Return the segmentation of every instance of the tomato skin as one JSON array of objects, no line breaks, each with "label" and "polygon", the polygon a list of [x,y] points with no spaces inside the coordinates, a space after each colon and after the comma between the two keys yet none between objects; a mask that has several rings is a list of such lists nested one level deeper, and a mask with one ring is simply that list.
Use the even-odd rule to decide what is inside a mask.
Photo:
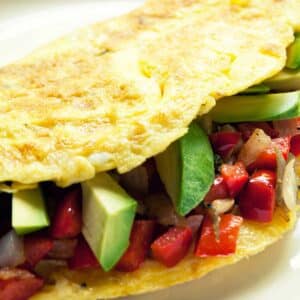
[{"label": "tomato skin", "polygon": [[267,122],[252,122],[250,123],[241,123],[237,125],[238,129],[241,133],[242,137],[244,141],[247,141],[254,131],[257,128],[261,129],[268,135],[272,138],[276,138],[279,136],[279,132],[275,129],[270,126]]},{"label": "tomato skin", "polygon": [[[247,165],[247,169],[250,173],[258,169],[276,170],[277,166],[277,162],[276,153],[273,147],[267,149],[260,154],[259,155],[255,161],[248,166]],[[277,138],[272,140],[272,144],[278,148],[281,152],[285,160],[287,158],[290,151],[290,137],[285,137],[283,138]]]},{"label": "tomato skin", "polygon": [[200,237],[196,246],[195,255],[199,257],[220,256],[226,256],[235,253],[236,249],[236,245],[240,227],[244,218],[230,214],[225,214],[220,216],[221,220],[219,226],[219,240],[217,240],[215,235],[212,221],[210,216],[206,215],[202,228],[201,232]]},{"label": "tomato skin", "polygon": [[53,247],[53,241],[51,238],[34,235],[30,236],[25,236],[24,239],[24,250],[26,259],[26,263],[25,264],[32,268],[51,251]]},{"label": "tomato skin", "polygon": [[137,270],[140,266],[145,260],[150,248],[151,243],[153,239],[156,223],[150,220],[138,220],[134,222],[134,224],[131,233],[130,240],[130,244],[128,248],[118,263],[116,267],[117,271],[130,272]]},{"label": "tomato skin", "polygon": [[300,155],[300,134],[296,134],[298,135],[294,135],[291,139],[291,150],[290,150],[292,154],[296,156],[296,157]]},{"label": "tomato skin", "polygon": [[160,262],[167,267],[171,267],[175,266],[178,262],[186,256],[191,245],[192,241],[192,232],[191,228],[187,227],[172,227],[165,233],[154,241],[151,246],[152,254],[155,259]]},{"label": "tomato skin", "polygon": [[250,179],[248,184],[239,196],[239,206],[241,214],[245,219],[253,220],[259,222],[268,222],[272,221],[275,205],[275,192],[276,176],[275,172],[268,170],[260,170],[255,172],[254,172]]},{"label": "tomato skin", "polygon": [[[27,300],[43,287],[44,283],[42,279],[35,276],[27,271],[18,269],[11,269],[7,272],[15,273],[16,275],[9,278],[2,278],[0,273],[0,299],[7,300]],[[5,273],[7,269],[1,272]]]},{"label": "tomato skin", "polygon": [[236,145],[240,142],[241,138],[241,134],[239,132],[229,131],[220,131],[222,132],[217,132],[210,135],[210,140],[215,153],[219,154],[223,159],[227,157],[228,157]]},{"label": "tomato skin", "polygon": [[83,236],[79,236],[78,241],[78,242],[75,249],[74,256],[68,260],[68,265],[70,269],[76,269],[80,270],[81,269],[93,268],[97,268],[101,267],[97,259],[87,243]]},{"label": "tomato skin", "polygon": [[219,175],[214,179],[214,182],[211,187],[209,191],[203,200],[207,203],[209,203],[216,199],[224,199],[229,197],[227,186],[223,177]]},{"label": "tomato skin", "polygon": [[64,197],[59,203],[55,214],[53,219],[51,223],[50,232],[51,236],[58,239],[71,238],[76,237],[81,231],[82,224],[81,201],[82,197],[81,193],[81,189],[76,187],[76,188],[68,192]]},{"label": "tomato skin", "polygon": [[238,194],[242,189],[247,182],[249,177],[244,164],[242,162],[238,162],[233,165],[225,164],[224,163],[221,167],[221,174],[223,177],[228,189],[229,195],[231,197],[236,197]]}]

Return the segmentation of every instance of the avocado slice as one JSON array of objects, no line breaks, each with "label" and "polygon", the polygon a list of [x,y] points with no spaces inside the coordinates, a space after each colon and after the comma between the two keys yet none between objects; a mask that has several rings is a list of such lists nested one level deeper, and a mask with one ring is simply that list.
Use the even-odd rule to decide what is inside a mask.
[{"label": "avocado slice", "polygon": [[296,69],[300,68],[300,33],[298,33],[295,35],[295,39],[294,41],[290,46],[287,51],[287,58],[286,67],[290,69]]},{"label": "avocado slice", "polygon": [[214,170],[214,158],[211,146],[207,136],[200,126],[193,122],[190,126],[187,134],[172,144],[162,153],[156,156],[155,158],[157,169],[161,179],[165,186],[166,190],[173,202],[177,213],[183,216],[189,213],[194,208],[201,203],[213,182],[215,173]]},{"label": "avocado slice", "polygon": [[119,260],[129,245],[129,239],[132,225],[134,220],[137,203],[106,173],[99,173],[92,179],[82,183],[83,197],[83,227],[82,231],[84,236],[105,272],[111,270]]},{"label": "avocado slice", "polygon": [[270,91],[270,87],[264,84],[257,84],[259,85],[255,85],[250,87],[244,91],[239,94],[243,95],[258,94],[264,94],[269,92]]},{"label": "avocado slice", "polygon": [[300,114],[299,106],[300,98],[300,91],[296,91],[294,92],[273,94],[269,94],[246,96],[238,96],[227,97],[219,100],[216,106],[209,113],[213,121],[220,123],[254,121],[268,121],[293,118],[298,117]]},{"label": "avocado slice", "polygon": [[285,69],[280,72],[280,73],[264,82],[267,86],[269,86],[272,91],[281,92],[286,92],[291,91],[300,90],[300,69],[298,70],[291,70]]},{"label": "avocado slice", "polygon": [[46,209],[43,197],[40,188],[35,188],[37,189],[23,190],[13,194],[12,203],[12,225],[18,235],[27,234],[41,229],[49,225],[49,220]]}]

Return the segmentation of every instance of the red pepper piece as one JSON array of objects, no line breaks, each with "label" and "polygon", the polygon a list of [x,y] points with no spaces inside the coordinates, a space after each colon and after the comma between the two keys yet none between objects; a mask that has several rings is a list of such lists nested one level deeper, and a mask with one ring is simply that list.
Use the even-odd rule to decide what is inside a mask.
[{"label": "red pepper piece", "polygon": [[84,238],[80,236],[77,243],[73,257],[69,259],[68,264],[68,265],[70,269],[78,269],[95,268],[99,268],[100,264]]},{"label": "red pepper piece", "polygon": [[290,137],[286,137],[282,138],[277,138],[272,140],[272,148],[268,148],[258,155],[257,159],[247,167],[248,172],[252,172],[259,169],[276,170],[277,166],[277,162],[276,153],[273,147],[276,146],[282,154],[285,159],[287,159],[290,149]]},{"label": "red pepper piece", "polygon": [[223,177],[228,189],[229,195],[231,197],[235,197],[242,189],[248,180],[249,176],[243,163],[242,162],[238,162],[233,165],[225,164],[224,163],[221,167],[221,174]]},{"label": "red pepper piece", "polygon": [[214,181],[214,182],[206,196],[205,195],[204,201],[207,203],[209,203],[216,199],[221,199],[228,198],[229,196],[227,186],[223,177],[221,176],[217,176]]},{"label": "red pepper piece", "polygon": [[66,194],[63,199],[59,203],[51,225],[50,232],[51,236],[58,239],[71,238],[76,237],[81,231],[82,222],[81,211],[81,199],[82,197],[80,188],[75,188]]},{"label": "red pepper piece", "polygon": [[257,128],[261,129],[268,135],[272,138],[276,138],[279,136],[279,132],[275,129],[270,126],[267,122],[253,122],[249,123],[241,123],[236,126],[238,126],[238,130],[241,132],[243,140],[246,141],[247,141],[254,131]]},{"label": "red pepper piece", "polygon": [[239,232],[239,230],[243,220],[242,217],[230,214],[226,214],[219,217],[221,218],[219,226],[219,240],[217,240],[215,235],[212,221],[210,216],[207,215],[204,220],[199,240],[196,247],[195,255],[199,257],[218,256],[224,256],[229,255],[235,253],[236,249],[236,244]]},{"label": "red pepper piece", "polygon": [[275,192],[276,176],[275,172],[267,170],[260,170],[253,173],[246,188],[242,191],[239,197],[239,206],[241,214],[244,218],[260,222],[268,222],[272,221],[275,205]]},{"label": "red pepper piece", "polygon": [[148,220],[139,220],[135,221],[131,233],[130,240],[130,244],[128,248],[118,263],[116,267],[117,270],[125,272],[131,272],[137,270],[144,261],[150,249],[151,241],[152,243],[156,222]]},{"label": "red pepper piece", "polygon": [[0,299],[7,300],[27,300],[43,287],[44,283],[42,279],[38,278],[29,272],[24,270],[18,269],[4,269],[0,271]]},{"label": "red pepper piece", "polygon": [[241,139],[241,135],[239,132],[229,131],[225,131],[221,132],[217,132],[210,135],[210,140],[215,153],[219,154],[223,159],[227,157],[228,157],[233,150],[235,146],[239,143]]},{"label": "red pepper piece", "polygon": [[24,250],[26,259],[26,263],[25,264],[29,265],[29,267],[33,268],[36,264],[48,254],[53,247],[53,242],[51,238],[38,236],[34,235],[24,236]]},{"label": "red pepper piece", "polygon": [[294,154],[292,155],[299,156],[300,154],[300,134],[296,134],[298,135],[294,135],[291,139],[291,147],[290,152]]},{"label": "red pepper piece", "polygon": [[171,267],[175,266],[178,262],[186,256],[191,245],[192,241],[192,232],[191,228],[187,227],[172,227],[165,233],[154,241],[151,246],[153,257],[167,267]]}]

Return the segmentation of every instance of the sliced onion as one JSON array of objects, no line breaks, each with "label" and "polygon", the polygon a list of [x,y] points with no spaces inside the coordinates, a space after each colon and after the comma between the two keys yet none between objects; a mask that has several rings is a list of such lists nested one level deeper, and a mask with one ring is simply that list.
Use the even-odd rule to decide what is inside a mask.
[{"label": "sliced onion", "polygon": [[196,215],[192,215],[186,218],[185,220],[186,226],[189,226],[194,234],[196,234],[198,231],[202,223],[203,219],[203,215],[198,214]]},{"label": "sliced onion", "polygon": [[123,187],[129,192],[142,194],[144,195],[148,193],[149,187],[149,179],[147,169],[145,166],[140,166],[128,172],[121,175],[120,177],[120,181]]},{"label": "sliced onion", "polygon": [[157,193],[159,194],[154,194],[147,197],[144,202],[146,207],[146,213],[149,217],[154,218],[161,224],[166,226],[173,225],[178,225],[179,223],[184,221],[185,219],[177,214],[170,199],[164,194],[162,193]]},{"label": "sliced onion", "polygon": [[295,159],[293,156],[288,162],[285,167],[282,182],[282,195],[284,202],[286,206],[289,210],[293,210],[295,208],[297,199],[297,194],[298,190],[297,187],[297,183],[295,171]]},{"label": "sliced onion", "polygon": [[279,132],[279,136],[281,137],[292,136],[300,133],[300,131],[298,128],[299,121],[297,121],[297,118],[293,118],[295,119],[281,120],[277,121],[273,121],[273,127]]},{"label": "sliced onion", "polygon": [[237,159],[241,161],[247,166],[254,162],[258,156],[260,154],[266,149],[271,146],[271,139],[263,130],[256,128],[248,140],[242,147],[240,152]]},{"label": "sliced onion", "polygon": [[230,199],[217,199],[213,201],[212,200],[211,207],[215,212],[218,215],[223,214],[229,211],[233,208],[235,202],[234,199],[228,198]]},{"label": "sliced onion", "polygon": [[16,234],[14,230],[11,230],[2,237],[1,236],[0,243],[0,267],[14,267],[19,265],[25,262],[24,248],[23,239]]},{"label": "sliced onion", "polygon": [[52,249],[48,254],[48,255],[50,258],[61,259],[66,259],[71,258],[74,254],[75,248],[77,244],[77,239],[62,239],[60,240],[54,240]]}]

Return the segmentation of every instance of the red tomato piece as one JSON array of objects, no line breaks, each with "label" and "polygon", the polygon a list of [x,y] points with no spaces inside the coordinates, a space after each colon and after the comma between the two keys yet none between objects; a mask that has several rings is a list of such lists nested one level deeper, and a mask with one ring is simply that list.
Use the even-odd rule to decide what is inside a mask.
[{"label": "red tomato piece", "polygon": [[241,135],[239,132],[229,131],[220,131],[222,132],[217,132],[210,135],[210,140],[215,153],[219,154],[223,159],[227,157],[228,157],[233,150],[235,146],[239,143],[241,139]]},{"label": "red tomato piece", "polygon": [[291,139],[291,147],[290,151],[293,155],[298,156],[300,155],[300,134],[296,134],[298,135],[294,135]]},{"label": "red tomato piece", "polygon": [[139,220],[135,221],[131,232],[130,240],[130,244],[128,248],[118,263],[116,267],[117,270],[125,272],[131,272],[137,270],[144,261],[150,249],[151,241],[152,243],[155,227],[155,222],[150,220]]},{"label": "red tomato piece", "polygon": [[85,239],[81,236],[79,236],[77,244],[75,249],[74,256],[68,260],[68,265],[70,269],[79,269],[94,268],[98,268],[101,266],[100,265],[97,259],[87,243]]},{"label": "red tomato piece", "polygon": [[76,237],[81,231],[82,222],[81,209],[81,199],[82,197],[80,188],[75,188],[67,193],[64,197],[59,203],[55,214],[51,224],[50,232],[51,236],[58,239],[71,238]]},{"label": "red tomato piece", "polygon": [[254,131],[257,128],[261,129],[268,135],[272,138],[275,138],[279,136],[279,132],[275,129],[270,126],[271,125],[266,122],[253,122],[249,123],[241,123],[236,126],[238,126],[238,130],[241,132],[243,140],[246,141],[247,141]]},{"label": "red tomato piece", "polygon": [[223,177],[221,176],[217,176],[214,181],[214,182],[206,196],[205,195],[204,201],[207,203],[209,203],[216,199],[221,199],[228,198],[229,196],[227,186]]},{"label": "red tomato piece", "polygon": [[249,176],[243,163],[241,162],[236,162],[234,165],[224,164],[221,167],[221,174],[223,177],[228,189],[229,195],[231,197],[236,197],[237,195],[242,189],[248,180]]},{"label": "red tomato piece", "polygon": [[0,271],[0,299],[7,300],[27,300],[43,287],[44,281],[27,271],[19,269],[4,269]]},{"label": "red tomato piece", "polygon": [[219,240],[217,240],[215,235],[212,221],[210,216],[207,215],[204,220],[199,240],[196,246],[195,255],[199,257],[218,256],[224,256],[229,255],[235,253],[236,248],[236,244],[239,232],[240,227],[244,218],[230,214],[223,214],[221,218],[219,226]]},{"label": "red tomato piece", "polygon": [[[277,162],[276,153],[273,147],[267,149],[258,155],[257,159],[247,167],[248,172],[252,172],[259,169],[276,170],[277,166]],[[278,148],[281,152],[284,158],[287,159],[290,149],[290,137],[286,137],[282,138],[277,138],[272,140],[272,144]]]},{"label": "red tomato piece", "polygon": [[260,222],[268,222],[272,221],[275,205],[275,195],[276,173],[272,171],[266,170],[261,170],[254,172],[250,179],[248,184],[239,196],[239,206],[241,214],[244,218]]},{"label": "red tomato piece", "polygon": [[24,237],[24,250],[26,259],[26,263],[24,264],[27,264],[32,268],[51,251],[53,247],[53,241],[51,238],[38,236],[36,235],[30,235]]},{"label": "red tomato piece", "polygon": [[175,266],[178,262],[186,256],[191,245],[192,241],[192,232],[191,228],[187,227],[172,227],[165,233],[154,241],[151,246],[152,253],[154,258],[163,264],[167,267],[171,267]]}]

